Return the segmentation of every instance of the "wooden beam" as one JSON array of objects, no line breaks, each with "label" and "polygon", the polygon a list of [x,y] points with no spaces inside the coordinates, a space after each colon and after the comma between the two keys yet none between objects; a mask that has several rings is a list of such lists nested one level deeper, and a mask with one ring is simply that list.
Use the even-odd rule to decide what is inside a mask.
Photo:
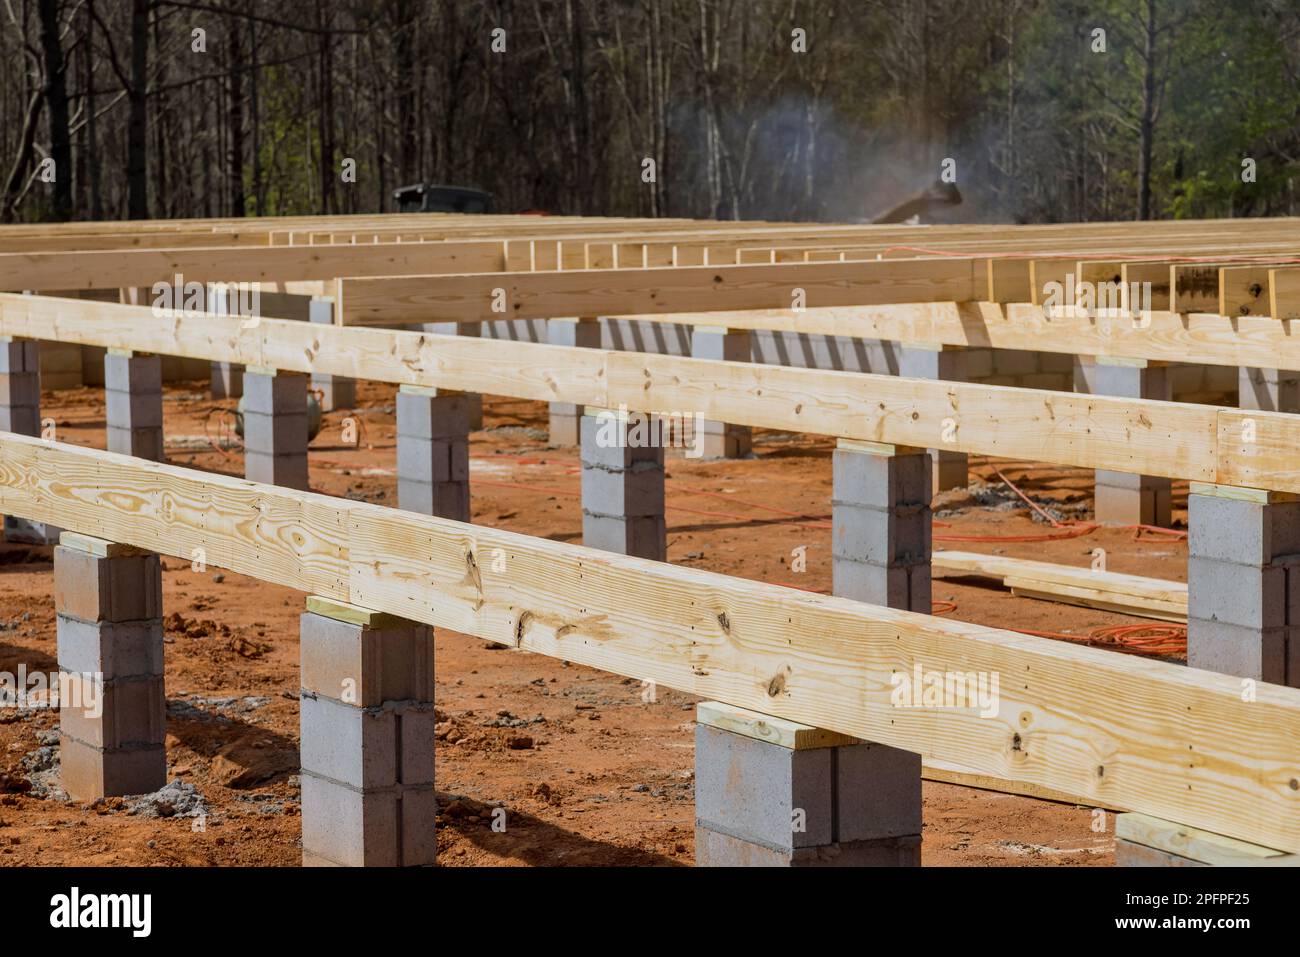
[{"label": "wooden beam", "polygon": [[[1101,806],[1122,806],[1281,850],[1300,850],[1300,690],[1259,683],[1252,702],[1242,701],[1240,679],[1178,666],[465,524],[366,503],[302,492],[21,436],[0,433],[0,511],[188,560],[200,549],[206,563],[288,587],[642,680],[830,731],[898,747],[978,773],[1043,785]],[[912,675],[922,673],[981,673],[1000,682],[995,708],[985,716],[975,709],[896,706],[897,675]]]},{"label": "wooden beam", "polygon": [[967,301],[985,298],[988,274],[982,260],[944,259],[844,263],[733,266],[606,270],[595,277],[591,272],[510,273],[380,279],[339,279],[337,296],[342,325],[397,325],[416,322],[542,318],[629,313],[648,314],[708,310],[790,309],[796,305],[807,307],[909,302]]},{"label": "wooden beam", "polygon": [[1219,268],[1219,297],[1218,310],[1219,314],[1231,317],[1251,315],[1269,315],[1270,303],[1269,275],[1271,271],[1268,266],[1251,266]]},{"label": "wooden beam", "polygon": [[497,271],[504,267],[504,250],[499,242],[392,244],[361,246],[184,248],[38,253],[0,253],[0,290],[17,291],[27,290],[150,287],[156,282],[172,282],[178,274],[187,282],[282,282],[292,280],[332,280],[342,273],[372,276]]},{"label": "wooden beam", "polygon": [[1190,859],[1209,866],[1256,867],[1265,866],[1300,867],[1300,855],[1291,854],[1140,813],[1124,813],[1116,817],[1115,837]]},{"label": "wooden beam", "polygon": [[147,307],[0,294],[0,335],[47,339],[284,369],[592,406],[681,415],[789,431],[1048,462],[1300,493],[1300,418],[1286,413],[1246,412],[1218,407],[846,372],[428,334],[200,314],[155,313]]},{"label": "wooden beam", "polygon": [[1036,561],[952,550],[935,550],[932,557],[932,564],[936,569],[972,573],[998,579],[1016,594],[1168,621],[1185,621],[1187,617],[1187,587],[1185,583]]}]

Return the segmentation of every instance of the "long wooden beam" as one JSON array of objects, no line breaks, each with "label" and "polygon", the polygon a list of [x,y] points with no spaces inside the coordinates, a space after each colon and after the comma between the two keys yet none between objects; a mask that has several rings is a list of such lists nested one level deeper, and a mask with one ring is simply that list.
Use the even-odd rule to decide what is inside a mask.
[{"label": "long wooden beam", "polygon": [[155,313],[149,307],[0,294],[0,335],[46,339],[291,370],[607,408],[686,415],[739,424],[916,447],[931,447],[1300,494],[1300,420],[1290,414],[877,375],[385,330],[201,314]]},{"label": "long wooden beam", "polygon": [[499,270],[505,265],[502,243],[487,241],[475,243],[440,243],[302,247],[241,247],[117,250],[40,253],[0,253],[0,291],[56,290],[147,287],[157,282],[172,282],[178,274],[187,282],[281,282],[295,280],[331,280],[343,273],[373,276]]},{"label": "long wooden beam", "polygon": [[870,262],[610,270],[601,272],[511,273],[382,279],[339,279],[337,297],[339,320],[343,325],[385,325],[437,321],[466,321],[726,310],[777,309],[794,306],[837,306],[908,302],[973,301],[986,297],[987,266],[977,258]]},{"label": "long wooden beam", "polygon": [[[304,493],[26,437],[0,433],[0,511],[189,560],[200,554],[207,563],[264,580],[899,748],[990,775],[1036,783],[1107,806],[1130,808],[1282,850],[1300,850],[1300,691],[1259,683],[1248,703],[1236,678],[780,587],[317,494]],[[989,711],[898,706],[894,676],[914,676],[918,668],[925,674],[982,674],[999,685]]]}]

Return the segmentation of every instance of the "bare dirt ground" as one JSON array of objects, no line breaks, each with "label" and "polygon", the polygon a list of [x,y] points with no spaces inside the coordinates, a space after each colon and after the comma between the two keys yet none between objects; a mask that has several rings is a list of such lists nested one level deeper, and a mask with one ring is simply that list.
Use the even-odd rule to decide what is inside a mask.
[{"label": "bare dirt ground", "polygon": [[[116,798],[91,806],[63,800],[56,790],[57,712],[0,709],[0,865],[297,865],[300,861],[297,766],[298,626],[303,594],[214,569],[198,573],[180,559],[164,559],[169,778],[173,794],[143,802]],[[690,865],[693,853],[693,697],[662,689],[647,703],[635,681],[441,631],[436,636],[441,865]],[[808,589],[830,590],[831,441],[760,431],[752,460],[704,461],[668,455],[669,559],[674,563]],[[1097,865],[1113,863],[1113,835],[1092,832],[1092,809],[926,781],[923,859],[927,865]],[[545,405],[489,398],[483,430],[472,437],[473,521],[567,542],[581,541],[578,450],[547,448]],[[1115,529],[1049,542],[944,541],[945,536],[1041,535],[1050,529],[974,478],[994,478],[985,460],[972,460],[973,490],[947,493],[936,500],[936,546],[1087,566],[1092,548],[1105,548],[1110,570],[1182,580],[1186,543]],[[314,490],[395,506],[393,387],[363,383],[358,404],[363,425],[359,448],[341,443],[342,413],[329,413],[311,451]],[[0,671],[55,671],[57,666],[50,548],[0,543]],[[935,581],[934,598],[950,617],[995,626],[1076,634],[1141,619],[1017,597],[987,581],[961,576]],[[165,406],[169,461],[178,465],[242,475],[241,454],[218,452],[206,438],[219,421],[203,382],[168,387]],[[1066,517],[1086,518],[1091,504],[1090,473],[999,461],[1004,473],[1036,500],[1054,502]],[[103,390],[88,388],[43,395],[43,413],[55,419],[60,441],[104,447]],[[507,828],[500,834],[490,824],[494,806],[507,808]],[[1185,508],[1186,486],[1175,486],[1175,508]],[[801,547],[807,568],[796,571]]]}]

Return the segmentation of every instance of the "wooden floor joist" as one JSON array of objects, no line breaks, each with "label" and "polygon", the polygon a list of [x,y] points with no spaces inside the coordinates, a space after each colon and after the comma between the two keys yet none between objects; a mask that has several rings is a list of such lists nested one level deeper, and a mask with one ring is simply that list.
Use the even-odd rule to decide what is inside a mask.
[{"label": "wooden floor joist", "polygon": [[521,398],[682,416],[696,414],[715,421],[882,443],[974,453],[1300,494],[1300,419],[1290,414],[888,376],[416,333],[203,314],[155,313],[148,307],[0,294],[0,335],[37,338],[282,369]]},{"label": "wooden floor joist", "polygon": [[[1127,808],[1281,850],[1300,851],[1300,690],[1260,684],[1248,703],[1237,678],[506,532],[25,437],[3,434],[0,438],[0,511],[171,556],[193,559],[260,579],[848,735],[906,749],[969,771],[1041,785],[1094,804]],[[978,673],[999,683],[995,710],[897,706],[897,675],[913,676]]]},{"label": "wooden floor joist", "polygon": [[1014,594],[1174,622],[1184,622],[1187,617],[1187,587],[1185,583],[1030,560],[952,550],[935,550],[932,556],[932,566],[938,572],[966,572],[1001,580]]}]

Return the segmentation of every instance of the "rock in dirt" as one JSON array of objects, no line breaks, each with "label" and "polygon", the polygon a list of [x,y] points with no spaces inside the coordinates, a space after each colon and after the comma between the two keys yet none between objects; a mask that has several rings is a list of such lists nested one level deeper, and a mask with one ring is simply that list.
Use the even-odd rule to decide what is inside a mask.
[{"label": "rock in dirt", "polygon": [[208,811],[204,797],[194,785],[178,780],[174,780],[157,791],[132,799],[126,805],[127,813],[147,818],[198,817],[206,815]]},{"label": "rock in dirt", "polygon": [[280,775],[294,773],[299,767],[299,753],[295,750],[261,742],[236,741],[222,748],[213,759],[210,769],[211,776],[224,786],[240,790],[255,787]]}]

